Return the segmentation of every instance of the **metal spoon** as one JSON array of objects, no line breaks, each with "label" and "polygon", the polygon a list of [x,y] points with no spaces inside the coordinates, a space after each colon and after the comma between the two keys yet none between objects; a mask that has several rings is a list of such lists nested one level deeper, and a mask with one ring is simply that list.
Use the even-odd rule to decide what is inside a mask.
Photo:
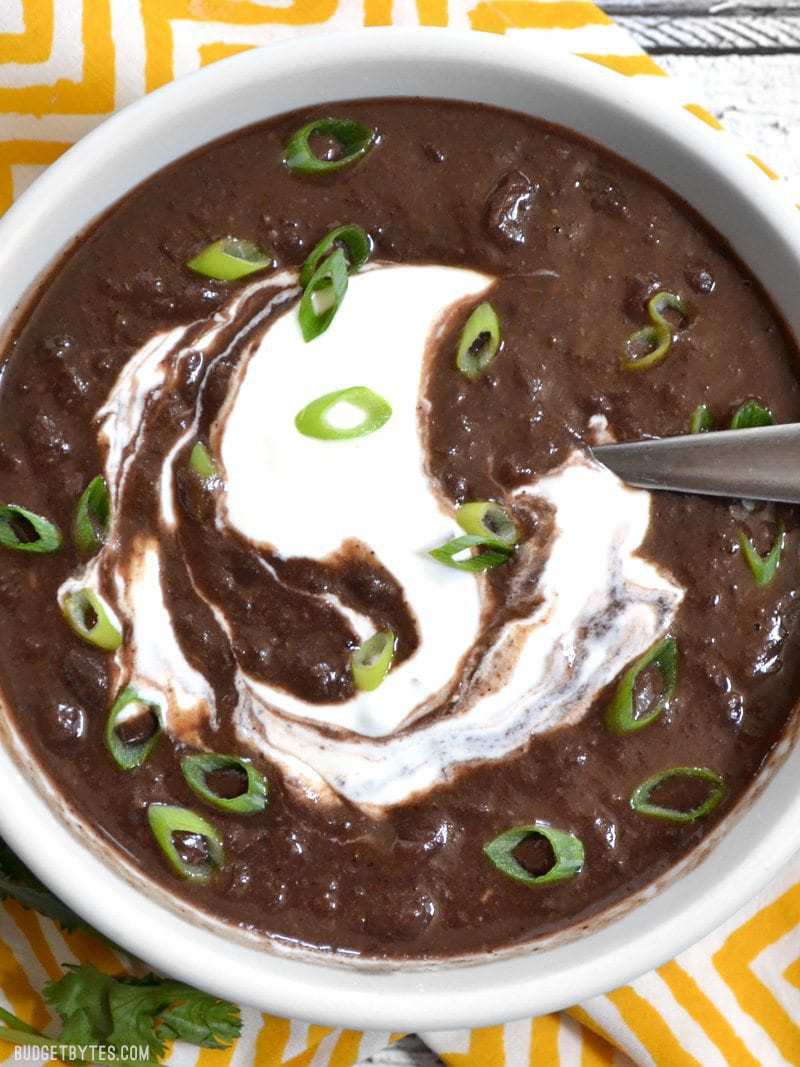
[{"label": "metal spoon", "polygon": [[800,503],[800,423],[738,430],[702,433],[628,443],[604,445],[591,449],[593,456],[627,483],[638,487],[757,500]]}]

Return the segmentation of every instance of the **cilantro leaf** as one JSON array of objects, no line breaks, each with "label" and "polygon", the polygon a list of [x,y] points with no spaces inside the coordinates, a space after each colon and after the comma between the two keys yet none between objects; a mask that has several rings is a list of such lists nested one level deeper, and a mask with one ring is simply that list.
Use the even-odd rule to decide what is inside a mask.
[{"label": "cilantro leaf", "polygon": [[114,980],[91,966],[77,966],[69,969],[61,979],[48,983],[43,990],[44,999],[54,1008],[62,1020],[63,1029],[59,1039],[65,1043],[87,1044],[104,1042],[111,1028],[111,1018],[109,1006],[109,992]]},{"label": "cilantro leaf", "polygon": [[[182,983],[151,974],[141,978],[124,978],[119,980],[111,992],[112,1018],[126,1021],[132,1026],[137,1013],[149,1012],[155,1019],[158,1043],[169,1039],[182,1040],[208,1048],[224,1048],[239,1036],[241,1028],[240,1011],[234,1005]],[[126,1035],[125,1041],[134,1040]]]},{"label": "cilantro leaf", "polygon": [[161,1015],[161,1027],[165,1036],[210,1048],[225,1048],[239,1037],[242,1025],[240,1011],[233,1004],[179,983],[172,983],[171,993],[174,999],[173,1006]]},{"label": "cilantro leaf", "polygon": [[52,894],[0,839],[0,899],[14,899],[24,907],[52,919],[68,931],[79,929],[95,934],[97,933],[65,904]]},{"label": "cilantro leaf", "polygon": [[118,979],[112,983],[109,993],[109,1004],[112,1022],[112,1027],[106,1039],[107,1043],[116,1047],[128,1045],[148,1046],[150,1057],[159,1061],[166,1051],[165,1042],[158,1030],[158,1017],[170,1005],[170,997],[157,985],[149,985],[135,979]]},{"label": "cilantro leaf", "polygon": [[90,965],[72,966],[59,981],[49,983],[44,991],[45,998],[61,1017],[63,1028],[59,1043],[83,1045],[100,1044],[118,1049],[124,1046],[148,1046],[151,1060],[158,1060],[164,1055],[166,1040],[177,1039],[210,1048],[225,1048],[239,1036],[241,1025],[240,1011],[232,1004],[178,982],[151,974],[143,978],[107,976]]},{"label": "cilantro leaf", "polygon": [[[147,1046],[151,1064],[156,1064],[164,1054],[167,1040],[180,1040],[209,1048],[224,1049],[239,1037],[241,1029],[240,1011],[236,1006],[185,984],[151,974],[143,978],[108,976],[90,965],[69,966],[60,980],[49,982],[43,991],[44,998],[62,1020],[61,1033],[50,1038],[11,1014],[0,1008],[0,1039],[19,1045],[36,1045],[44,1048],[53,1045],[93,1046],[102,1045],[117,1051],[123,1046]],[[54,920],[67,930],[81,929],[102,937],[50,892],[0,839],[0,899],[12,898],[24,906]]]}]

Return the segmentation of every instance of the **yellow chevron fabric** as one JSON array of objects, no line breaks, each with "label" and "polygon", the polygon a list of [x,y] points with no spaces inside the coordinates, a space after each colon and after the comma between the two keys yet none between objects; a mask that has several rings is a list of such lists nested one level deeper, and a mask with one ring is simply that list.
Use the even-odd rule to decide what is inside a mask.
[{"label": "yellow chevron fabric", "polygon": [[[587,0],[281,0],[273,6],[263,0],[0,0],[0,212],[69,146],[113,111],[166,82],[235,53],[295,34],[391,24],[451,26],[539,41],[654,85],[716,130],[720,123],[663,73],[603,11]],[[473,1031],[428,1033],[422,1036],[449,1067],[646,1067],[773,1067],[800,1064],[800,859],[731,921],[671,963],[627,986],[559,1014]],[[110,972],[125,968],[125,957],[85,934],[62,932],[56,925],[9,901],[0,907],[0,1003],[37,1027],[46,1028],[50,1017],[39,990],[69,962],[90,962]],[[245,1008],[243,1034],[235,1046],[222,1052],[174,1046],[168,1061],[174,1067],[350,1067],[403,1035],[342,1031],[271,1017]],[[777,177],[764,162],[750,157],[770,180]],[[0,1059],[11,1059],[14,1049],[0,1043]]]}]

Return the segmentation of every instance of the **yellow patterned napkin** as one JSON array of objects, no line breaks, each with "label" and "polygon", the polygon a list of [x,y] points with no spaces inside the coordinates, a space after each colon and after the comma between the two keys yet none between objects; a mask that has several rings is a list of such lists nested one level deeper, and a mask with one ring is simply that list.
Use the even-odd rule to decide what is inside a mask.
[{"label": "yellow patterned napkin", "polygon": [[[601,9],[586,0],[284,0],[273,6],[253,0],[0,0],[0,211],[71,144],[112,112],[169,80],[246,49],[300,33],[394,24],[456,27],[516,36],[570,52],[645,82],[664,74]],[[783,1064],[800,1065],[800,863],[798,859],[764,892],[721,928],[673,961],[627,986],[561,1013],[480,1030],[422,1034],[423,1039],[452,1067],[618,1067],[629,1064],[663,1067],[776,1067]],[[39,992],[47,980],[60,977],[64,963],[89,962],[111,973],[123,967],[119,955],[85,933],[65,933],[56,925],[8,900],[0,909],[0,1003],[38,1028],[47,1028],[51,1017]],[[402,1035],[343,1031],[275,1018],[244,1008],[242,1037],[224,1052],[174,1045],[167,1062],[175,1067],[278,1067],[349,1067]],[[661,83],[677,102],[717,130],[717,121],[670,80]],[[0,1060],[12,1057],[12,1047],[0,1043]],[[763,162],[750,156],[771,180],[777,177]]]}]

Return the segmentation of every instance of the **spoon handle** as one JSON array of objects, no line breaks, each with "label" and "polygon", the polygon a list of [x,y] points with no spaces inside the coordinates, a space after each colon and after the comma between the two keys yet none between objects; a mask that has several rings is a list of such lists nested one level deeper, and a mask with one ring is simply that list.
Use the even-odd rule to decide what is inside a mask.
[{"label": "spoon handle", "polygon": [[738,430],[703,433],[642,441],[598,446],[591,450],[595,458],[614,472],[625,482],[638,487],[758,500],[800,503],[800,423]]}]

